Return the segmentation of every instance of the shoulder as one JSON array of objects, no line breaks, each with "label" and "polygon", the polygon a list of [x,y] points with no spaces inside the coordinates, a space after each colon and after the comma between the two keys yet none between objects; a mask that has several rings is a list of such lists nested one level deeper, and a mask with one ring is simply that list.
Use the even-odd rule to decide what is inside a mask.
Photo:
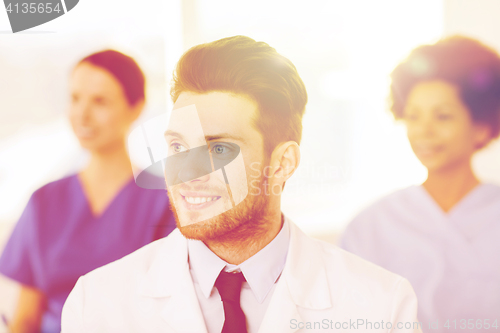
[{"label": "shoulder", "polygon": [[44,220],[44,216],[50,216],[52,212],[60,210],[63,205],[74,196],[74,192],[72,189],[76,175],[72,175],[43,185],[32,193],[21,216],[19,221],[24,221],[30,223],[34,223],[34,221]]},{"label": "shoulder", "polygon": [[[337,304],[347,313],[354,311],[359,314],[383,318],[389,318],[389,313],[394,313],[402,308],[399,304],[406,299],[413,303],[412,307],[416,306],[416,296],[408,280],[375,264],[363,259],[332,244],[311,238],[303,234],[299,235],[300,240],[294,242],[300,249],[293,250],[294,262],[295,272],[305,272],[295,274],[302,275],[302,284],[309,283],[313,277],[318,285],[323,285],[324,290],[329,292],[332,302]],[[321,276],[324,269],[325,283],[321,284]],[[298,284],[292,280],[292,285],[298,288]]]},{"label": "shoulder", "polygon": [[483,196],[485,197],[485,199],[489,201],[496,202],[500,201],[500,186],[492,183],[484,183],[481,188]]},{"label": "shoulder", "polygon": [[393,192],[379,199],[372,203],[357,216],[361,216],[374,213],[378,214],[410,204],[416,193],[419,189],[418,186],[411,186]]},{"label": "shoulder", "polygon": [[158,284],[150,282],[147,277],[156,274],[154,267],[159,265],[163,267],[167,274],[175,273],[165,262],[165,257],[171,257],[176,255],[178,251],[168,251],[176,241],[171,238],[178,233],[173,232],[167,237],[153,242],[115,261],[100,267],[80,277],[72,289],[65,302],[62,312],[62,331],[73,331],[77,328],[87,331],[109,331],[110,322],[116,328],[129,325],[129,320],[133,321],[139,318],[142,325],[147,325],[152,315],[142,312],[145,298],[141,297],[144,286],[153,286],[166,284],[164,279],[158,278]]},{"label": "shoulder", "polygon": [[394,234],[402,229],[406,230],[408,224],[412,224],[413,216],[416,216],[418,207],[422,205],[422,200],[418,200],[419,192],[421,189],[416,186],[411,186],[406,188],[396,191],[378,200],[363,210],[356,216],[352,220],[347,226],[340,237],[339,245],[344,249],[362,256],[363,257],[381,263],[379,260],[386,255],[386,245],[393,243]]},{"label": "shoulder", "polygon": [[312,256],[322,258],[315,263],[318,265],[323,265],[326,269],[331,281],[336,281],[332,284],[337,284],[341,278],[343,284],[362,286],[377,286],[381,288],[392,288],[401,282],[402,277],[387,270],[354,254],[346,251],[333,244],[320,240],[314,239],[304,234],[295,226],[296,230],[295,232],[300,240],[293,243],[300,247],[301,251],[308,251],[302,255]]},{"label": "shoulder", "polygon": [[179,242],[179,237],[183,237],[180,233],[178,229],[176,229],[166,237],[152,242],[129,254],[115,261],[100,267],[86,274],[82,278],[88,288],[94,287],[100,289],[114,288],[126,286],[132,287],[136,280],[147,273],[155,261],[160,256],[174,256],[178,253],[174,249]]},{"label": "shoulder", "polygon": [[32,197],[33,200],[42,200],[48,198],[53,199],[56,197],[65,197],[69,193],[71,193],[75,183],[77,175],[73,174],[63,178],[50,182],[37,189],[33,194]]},{"label": "shoulder", "polygon": [[375,222],[374,221],[388,222],[392,220],[391,216],[402,214],[407,214],[414,206],[416,194],[419,190],[418,186],[411,186],[406,188],[395,191],[381,198],[370,204],[354,217],[347,229],[348,230],[373,226]]},{"label": "shoulder", "polygon": [[75,202],[78,202],[78,193],[81,193],[77,190],[78,182],[77,175],[75,174],[48,183],[36,190],[32,195],[25,209],[31,212],[29,220],[35,221],[40,225],[38,231],[45,230],[45,236],[49,235],[60,228],[60,222],[62,217],[67,218],[72,212],[76,212],[75,207]]},{"label": "shoulder", "polygon": [[366,319],[380,320],[381,317],[391,321],[404,321],[393,319],[396,317],[407,320],[416,321],[417,309],[417,299],[414,291],[410,283],[406,278],[385,269],[356,255],[346,251],[336,246],[319,241],[315,241],[321,249],[325,269],[328,281],[328,286],[333,303],[339,305],[345,313],[360,315]]},{"label": "shoulder", "polygon": [[322,241],[313,239],[323,254],[325,265],[332,274],[338,274],[344,276],[346,281],[349,281],[350,284],[356,283],[359,287],[368,285],[370,289],[376,286],[383,289],[393,289],[397,287],[404,278],[356,255],[340,248],[332,244]]}]

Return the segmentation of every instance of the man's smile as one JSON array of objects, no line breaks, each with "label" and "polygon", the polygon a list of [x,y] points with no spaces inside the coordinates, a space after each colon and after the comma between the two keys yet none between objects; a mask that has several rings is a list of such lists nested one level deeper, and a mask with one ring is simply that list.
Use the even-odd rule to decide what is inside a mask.
[{"label": "man's smile", "polygon": [[217,203],[222,196],[208,193],[205,193],[189,191],[185,192],[179,193],[179,195],[182,199],[183,207],[188,210],[201,210],[212,206]]}]

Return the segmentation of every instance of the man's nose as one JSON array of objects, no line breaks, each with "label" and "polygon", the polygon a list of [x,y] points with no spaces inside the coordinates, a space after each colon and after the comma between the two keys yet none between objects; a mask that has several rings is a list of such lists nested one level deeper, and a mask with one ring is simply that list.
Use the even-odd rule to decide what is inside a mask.
[{"label": "man's nose", "polygon": [[213,171],[208,146],[206,145],[191,149],[185,152],[179,153],[168,157],[166,163],[166,170],[168,186],[178,185],[177,184],[190,182],[195,180],[205,182],[210,178],[209,174]]}]

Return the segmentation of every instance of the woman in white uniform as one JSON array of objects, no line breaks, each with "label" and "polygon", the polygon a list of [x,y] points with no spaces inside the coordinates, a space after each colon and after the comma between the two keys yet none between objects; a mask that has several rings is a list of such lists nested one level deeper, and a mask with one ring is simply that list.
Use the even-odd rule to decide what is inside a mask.
[{"label": "woman in white uniform", "polygon": [[413,50],[407,59],[396,67],[391,75],[391,110],[397,119],[402,119],[406,126],[408,139],[415,154],[428,171],[428,177],[422,185],[409,187],[391,194],[377,202],[357,216],[347,228],[341,240],[343,248],[408,279],[414,288],[419,302],[419,318],[423,323],[423,332],[475,331],[500,328],[500,186],[482,183],[474,175],[471,165],[472,156],[500,134],[500,58],[494,51],[475,40],[457,36],[442,40],[432,45],[425,45]]}]

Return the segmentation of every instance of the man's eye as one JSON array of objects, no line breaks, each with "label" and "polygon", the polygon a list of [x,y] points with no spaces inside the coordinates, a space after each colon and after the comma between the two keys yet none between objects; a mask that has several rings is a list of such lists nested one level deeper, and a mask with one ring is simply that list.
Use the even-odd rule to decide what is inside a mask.
[{"label": "man's eye", "polygon": [[219,155],[222,154],[226,153],[228,152],[228,148],[222,145],[218,144],[216,145],[214,145],[212,149],[212,152]]},{"label": "man's eye", "polygon": [[174,143],[172,144],[171,145],[171,146],[174,152],[178,153],[183,152],[187,150],[185,147],[178,143]]},{"label": "man's eye", "polygon": [[229,153],[231,149],[230,148],[220,144],[214,144],[216,145],[212,145],[211,151],[215,154],[220,155]]}]

